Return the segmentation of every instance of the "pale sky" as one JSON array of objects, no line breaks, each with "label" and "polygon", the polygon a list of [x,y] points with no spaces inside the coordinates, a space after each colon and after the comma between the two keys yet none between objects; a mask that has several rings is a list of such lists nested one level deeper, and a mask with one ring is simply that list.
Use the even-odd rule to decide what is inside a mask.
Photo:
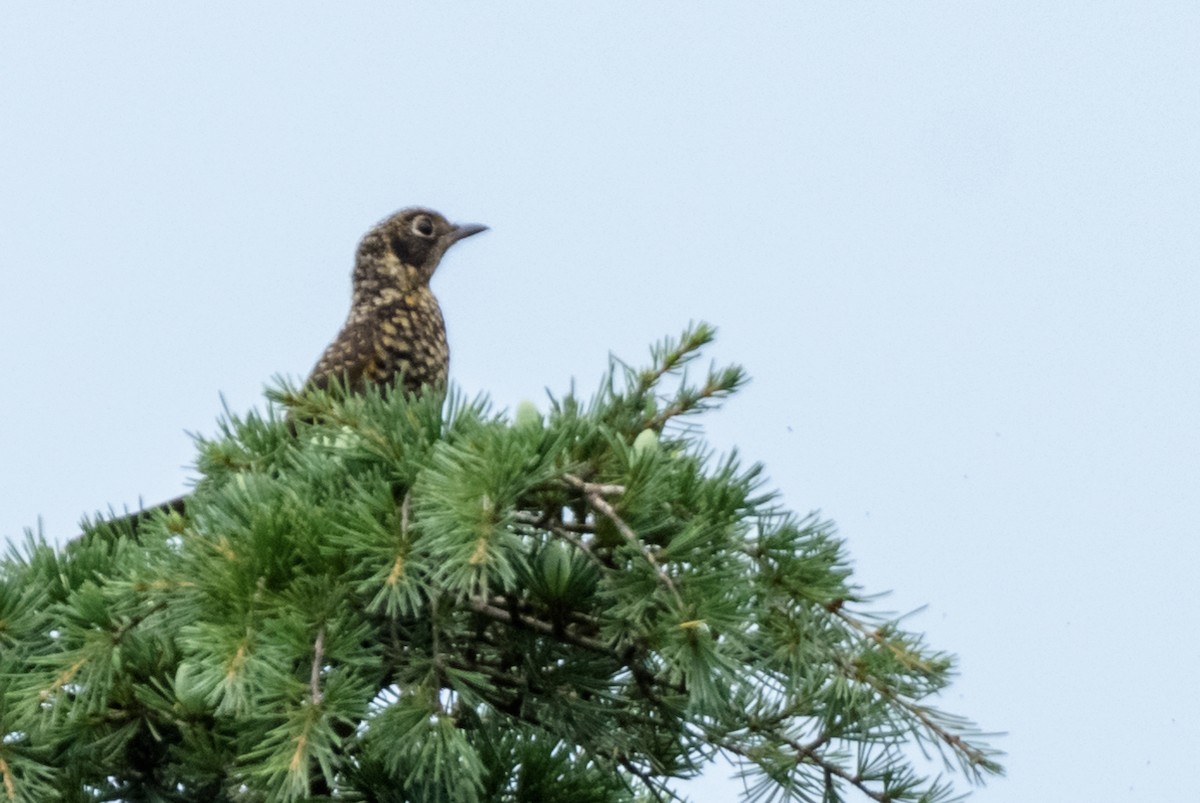
[{"label": "pale sky", "polygon": [[[0,370],[8,382],[0,424],[0,536],[15,540],[40,521],[48,538],[70,538],[82,513],[162,501],[187,488],[193,451],[187,432],[212,434],[224,400],[233,412],[263,406],[262,389],[275,373],[302,378],[345,317],[354,245],[370,226],[399,207],[420,204],[493,229],[453,250],[434,281],[450,329],[452,378],[469,393],[488,392],[501,408],[596,384],[610,352],[638,363],[650,343],[701,318],[721,327],[714,358],[745,363],[754,382],[706,427],[712,444],[762,462],[790,507],[835,519],[866,592],[893,591],[879,606],[901,612],[928,605],[907,624],[961,659],[961,676],[940,705],[1000,732],[1010,775],[976,792],[973,801],[1192,801],[1200,739],[1197,620],[1200,608],[1200,5],[1191,2],[789,3],[753,3],[6,3],[0,15]],[[737,799],[728,767],[716,767],[687,791],[697,803]]]}]

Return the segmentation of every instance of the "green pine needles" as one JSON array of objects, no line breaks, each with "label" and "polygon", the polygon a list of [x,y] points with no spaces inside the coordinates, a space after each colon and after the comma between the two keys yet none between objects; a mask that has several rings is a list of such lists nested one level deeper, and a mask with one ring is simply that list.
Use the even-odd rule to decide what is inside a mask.
[{"label": "green pine needles", "polygon": [[[762,486],[759,467],[711,454],[689,421],[734,393],[746,380],[741,368],[712,369],[696,384],[685,375],[714,330],[700,324],[653,349],[651,367],[637,371],[616,362],[590,402],[568,393],[542,414],[523,403],[512,420],[460,395],[273,391],[267,414],[226,415],[219,437],[198,439],[200,480],[184,514],[162,514],[133,531],[127,521],[90,523],[83,537],[57,551],[32,536],[0,565],[0,801],[535,801],[608,802],[675,799],[670,780],[695,775],[720,753],[742,768],[747,801],[943,801],[954,795],[947,779],[959,773],[974,782],[1001,769],[969,722],[934,710],[927,701],[948,685],[953,662],[889,619],[868,613],[829,523],[783,511]],[[926,777],[921,753],[940,754],[942,776]]]}]

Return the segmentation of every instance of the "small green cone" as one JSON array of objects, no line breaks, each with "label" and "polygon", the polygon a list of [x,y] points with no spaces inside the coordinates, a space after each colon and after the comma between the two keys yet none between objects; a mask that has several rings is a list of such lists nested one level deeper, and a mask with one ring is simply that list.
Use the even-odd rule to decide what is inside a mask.
[{"label": "small green cone", "polygon": [[633,441],[632,448],[635,455],[658,452],[659,442],[657,433],[649,428],[640,432]]},{"label": "small green cone", "polygon": [[542,417],[540,413],[532,402],[528,400],[522,400],[517,406],[515,414],[515,426],[519,428],[542,428]]}]

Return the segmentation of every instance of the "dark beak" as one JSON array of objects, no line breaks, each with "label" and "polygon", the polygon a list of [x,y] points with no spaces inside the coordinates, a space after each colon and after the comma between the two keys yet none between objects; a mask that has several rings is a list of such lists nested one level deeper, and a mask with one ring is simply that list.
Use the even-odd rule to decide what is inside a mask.
[{"label": "dark beak", "polygon": [[477,224],[462,224],[456,226],[446,235],[447,245],[448,246],[460,240],[478,233],[488,230],[488,226]]}]

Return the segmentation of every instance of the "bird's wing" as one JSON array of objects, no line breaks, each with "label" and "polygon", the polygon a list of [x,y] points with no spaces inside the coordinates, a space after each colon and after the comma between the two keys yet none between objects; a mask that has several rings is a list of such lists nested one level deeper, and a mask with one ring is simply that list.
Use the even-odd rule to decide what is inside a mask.
[{"label": "bird's wing", "polygon": [[374,339],[374,329],[367,321],[347,322],[347,323],[323,353],[307,380],[308,386],[320,389],[327,388],[334,377],[344,381],[347,388],[354,389],[360,388],[365,378],[374,373],[373,365],[377,354]]}]

